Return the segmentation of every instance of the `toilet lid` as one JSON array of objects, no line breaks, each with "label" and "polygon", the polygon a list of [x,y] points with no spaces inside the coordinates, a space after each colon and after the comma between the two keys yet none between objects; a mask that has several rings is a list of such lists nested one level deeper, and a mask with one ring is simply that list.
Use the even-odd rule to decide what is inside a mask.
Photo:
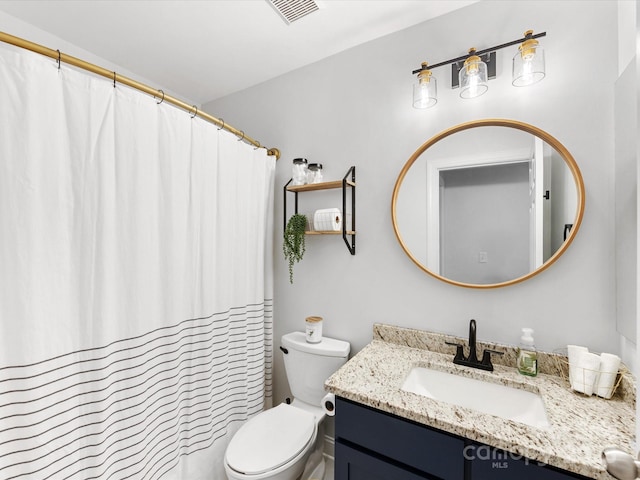
[{"label": "toilet lid", "polygon": [[315,428],[315,417],[310,413],[286,404],[281,404],[255,416],[243,425],[235,434],[227,447],[226,456],[227,464],[234,470],[242,473],[255,475],[267,472],[275,469],[286,463],[297,455],[306,447],[313,435]]}]

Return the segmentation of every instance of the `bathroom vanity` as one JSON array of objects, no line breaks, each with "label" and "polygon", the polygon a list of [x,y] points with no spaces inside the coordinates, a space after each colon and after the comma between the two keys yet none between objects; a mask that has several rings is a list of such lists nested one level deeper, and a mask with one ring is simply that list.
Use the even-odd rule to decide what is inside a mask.
[{"label": "bathroom vanity", "polygon": [[589,478],[552,468],[536,461],[435,429],[345,399],[337,398],[336,409],[340,414],[336,420],[335,480],[410,480],[428,478],[451,480],[561,480]]},{"label": "bathroom vanity", "polygon": [[[454,337],[376,324],[372,342],[327,380],[325,388],[336,395],[336,418],[335,479],[340,480],[404,480],[425,479],[480,480],[522,480],[611,479],[601,460],[602,448],[615,445],[631,453],[635,424],[635,398],[633,380],[625,377],[612,400],[584,396],[571,391],[565,379],[554,373],[555,364],[542,354],[540,375],[530,378],[519,375],[515,368],[508,366],[515,354],[506,346],[486,345],[494,349],[502,349],[505,353],[495,364],[494,373],[452,364],[453,352],[449,352],[444,341],[464,341]],[[408,375],[416,367],[423,367],[535,393],[543,400],[546,416],[545,422],[538,424],[533,421],[509,418],[438,400],[404,389]],[[471,390],[469,396],[479,395]]]}]

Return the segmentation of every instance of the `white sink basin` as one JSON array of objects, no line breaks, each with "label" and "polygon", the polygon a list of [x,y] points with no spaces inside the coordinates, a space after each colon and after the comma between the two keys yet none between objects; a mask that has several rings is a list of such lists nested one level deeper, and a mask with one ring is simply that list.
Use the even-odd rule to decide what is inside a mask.
[{"label": "white sink basin", "polygon": [[542,398],[535,393],[506,386],[460,376],[423,367],[414,367],[410,371],[400,389],[440,401],[475,410],[488,414],[540,428],[550,427]]}]

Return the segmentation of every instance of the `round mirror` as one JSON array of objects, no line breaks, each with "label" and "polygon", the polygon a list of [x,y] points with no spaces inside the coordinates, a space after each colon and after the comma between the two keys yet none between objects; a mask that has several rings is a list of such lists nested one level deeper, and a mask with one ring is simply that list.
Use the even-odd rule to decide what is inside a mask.
[{"label": "round mirror", "polygon": [[566,148],[548,133],[525,123],[500,119],[489,119],[460,124],[442,132],[424,143],[406,162],[396,182],[392,199],[392,220],[395,233],[402,247],[413,262],[426,272],[448,283],[472,288],[495,288],[520,282],[548,268],[568,247],[578,231],[583,215],[585,194],[583,180],[576,162]]}]

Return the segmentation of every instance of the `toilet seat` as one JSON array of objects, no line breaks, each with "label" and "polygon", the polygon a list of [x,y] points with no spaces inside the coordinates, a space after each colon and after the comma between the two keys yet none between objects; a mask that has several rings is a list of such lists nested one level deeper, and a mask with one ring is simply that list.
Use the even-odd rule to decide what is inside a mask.
[{"label": "toilet seat", "polygon": [[225,458],[227,465],[236,472],[247,475],[259,475],[276,469],[284,465],[304,451],[312,440],[316,431],[317,425],[313,414],[287,404],[281,404],[255,416],[243,425],[234,435],[227,448]]}]

